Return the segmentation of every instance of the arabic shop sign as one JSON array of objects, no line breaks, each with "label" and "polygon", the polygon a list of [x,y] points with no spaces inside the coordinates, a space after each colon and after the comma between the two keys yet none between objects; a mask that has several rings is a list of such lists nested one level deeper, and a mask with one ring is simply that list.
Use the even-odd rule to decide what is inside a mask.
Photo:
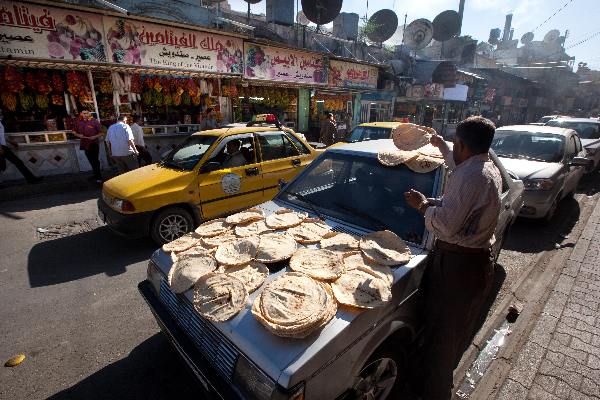
[{"label": "arabic shop sign", "polygon": [[356,88],[366,88],[377,89],[378,71],[377,67],[334,60],[329,60],[328,82],[329,86]]},{"label": "arabic shop sign", "polygon": [[104,24],[109,52],[109,61],[122,64],[129,64],[153,67],[166,67],[190,70],[220,73],[242,73],[242,59],[243,41],[238,38],[213,34],[207,32],[183,29],[164,25],[150,23],[142,21],[111,17],[104,17]]},{"label": "arabic shop sign", "polygon": [[101,16],[89,13],[31,4],[25,4],[8,1],[2,1],[0,5],[0,56],[12,56],[16,57],[105,62],[106,60]]},{"label": "arabic shop sign", "polygon": [[327,78],[326,59],[321,55],[302,52],[281,48],[272,47],[250,43],[244,43],[245,65],[244,77],[252,79],[293,82],[311,84],[327,84]]}]

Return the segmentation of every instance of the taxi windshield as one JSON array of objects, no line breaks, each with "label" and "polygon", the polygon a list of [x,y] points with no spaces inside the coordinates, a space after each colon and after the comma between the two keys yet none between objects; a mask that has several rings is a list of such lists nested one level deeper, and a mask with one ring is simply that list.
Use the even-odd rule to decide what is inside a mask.
[{"label": "taxi windshield", "polygon": [[391,128],[380,127],[366,126],[357,126],[351,133],[349,137],[345,140],[350,143],[371,140],[385,139],[389,139],[391,134]]},{"label": "taxi windshield", "polygon": [[403,165],[391,168],[382,166],[375,157],[351,155],[338,153],[330,153],[312,163],[304,174],[285,188],[278,196],[282,200],[336,219],[371,230],[391,230],[408,242],[421,245],[425,231],[423,216],[406,203],[404,193],[411,189],[417,190],[429,197],[433,197],[436,178],[436,171],[422,174],[414,172]]},{"label": "taxi windshield", "polygon": [[217,138],[216,136],[208,135],[194,135],[189,137],[182,143],[174,149],[161,161],[160,165],[164,167],[188,171],[193,170],[196,165]]}]

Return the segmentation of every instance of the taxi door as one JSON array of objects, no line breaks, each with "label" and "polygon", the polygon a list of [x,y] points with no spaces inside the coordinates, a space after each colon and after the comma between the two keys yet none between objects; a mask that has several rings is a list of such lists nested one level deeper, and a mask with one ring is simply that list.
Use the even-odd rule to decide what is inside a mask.
[{"label": "taxi door", "polygon": [[278,193],[281,181],[288,182],[298,174],[312,160],[310,151],[293,134],[281,131],[271,131],[269,132],[261,132],[256,134],[260,148],[260,152],[262,161],[263,185],[264,186],[263,201],[271,200]]},{"label": "taxi door", "polygon": [[[262,202],[263,190],[261,165],[256,155],[256,147],[253,133],[225,137],[217,146],[211,155],[200,169],[198,178],[199,184],[199,194],[202,215],[204,220],[226,215]],[[238,141],[240,150],[245,159],[245,165],[229,167],[227,158],[231,156],[228,152],[227,142]],[[209,172],[205,168],[209,163],[216,169]]]}]

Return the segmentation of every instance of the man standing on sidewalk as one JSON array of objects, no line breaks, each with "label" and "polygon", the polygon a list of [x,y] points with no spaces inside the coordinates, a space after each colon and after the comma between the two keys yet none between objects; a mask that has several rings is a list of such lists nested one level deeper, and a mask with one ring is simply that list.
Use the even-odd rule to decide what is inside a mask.
[{"label": "man standing on sidewalk", "polygon": [[120,115],[117,120],[117,122],[109,127],[106,140],[108,144],[109,156],[114,159],[121,174],[132,170],[138,168],[137,157],[139,153],[135,147],[133,135],[131,129],[127,123],[127,115]]},{"label": "man standing on sidewalk", "polygon": [[[7,145],[7,141],[5,137],[5,131],[2,122],[3,116],[1,108],[0,111],[0,172],[3,172],[6,168],[6,159],[15,165],[15,166],[25,178],[27,182],[31,184],[37,183],[43,178],[34,176],[29,169],[25,166],[23,162]],[[18,146],[16,142],[10,142],[15,148]]]},{"label": "man standing on sidewalk", "polygon": [[423,287],[425,303],[425,356],[422,370],[424,386],[423,398],[429,400],[449,400],[452,394],[453,372],[472,336],[493,282],[494,264],[490,249],[495,240],[494,234],[500,210],[501,178],[499,171],[489,158],[488,153],[495,131],[494,123],[482,117],[469,117],[457,125],[452,152],[441,137],[435,135],[430,142],[441,150],[450,172],[444,195],[440,200],[427,200],[423,194],[413,190],[405,194],[408,204],[424,214],[426,227],[436,238],[435,246],[423,279]]},{"label": "man standing on sidewalk", "polygon": [[99,157],[99,140],[103,135],[101,126],[99,121],[91,116],[90,112],[86,110],[81,112],[80,119],[76,121],[74,128],[74,135],[80,139],[80,149],[84,151],[87,158],[93,170],[93,177],[97,183],[102,183],[101,171]]},{"label": "man standing on sidewalk", "polygon": [[333,113],[326,113],[326,119],[322,121],[320,129],[320,135],[319,142],[329,146],[335,143],[337,134],[336,122]]},{"label": "man standing on sidewalk", "polygon": [[142,160],[146,166],[152,164],[152,157],[147,149],[145,144],[144,137],[143,129],[140,125],[141,121],[140,115],[135,115],[132,117],[133,123],[131,129],[133,134],[135,146],[139,154],[138,157],[138,164],[141,168]]}]

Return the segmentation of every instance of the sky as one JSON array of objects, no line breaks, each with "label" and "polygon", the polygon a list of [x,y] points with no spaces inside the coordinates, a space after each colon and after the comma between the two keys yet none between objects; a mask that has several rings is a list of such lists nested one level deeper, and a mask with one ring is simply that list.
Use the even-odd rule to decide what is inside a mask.
[{"label": "sky", "polygon": [[[590,68],[600,70],[600,0],[466,0],[462,31],[462,35],[469,35],[481,41],[486,41],[492,28],[503,28],[506,14],[512,11],[513,17],[514,38],[519,38],[527,32],[533,31],[535,36],[534,40],[541,40],[545,34],[552,29],[558,29],[563,36],[566,30],[570,31],[565,43],[567,50],[568,55],[575,56],[575,65],[580,62],[587,62]],[[355,12],[362,16],[366,13],[370,16],[380,9],[387,8],[394,10],[399,16],[400,24],[404,23],[404,15],[407,14],[407,23],[419,18],[433,19],[439,13],[448,9],[458,10],[459,0],[370,0],[367,11],[367,0],[344,0],[342,8],[343,12]],[[228,0],[233,10],[247,11],[247,3],[243,0]],[[266,0],[251,6],[252,13],[265,13]],[[566,6],[548,21],[543,22],[564,6]],[[589,38],[585,43],[577,43]]]}]

